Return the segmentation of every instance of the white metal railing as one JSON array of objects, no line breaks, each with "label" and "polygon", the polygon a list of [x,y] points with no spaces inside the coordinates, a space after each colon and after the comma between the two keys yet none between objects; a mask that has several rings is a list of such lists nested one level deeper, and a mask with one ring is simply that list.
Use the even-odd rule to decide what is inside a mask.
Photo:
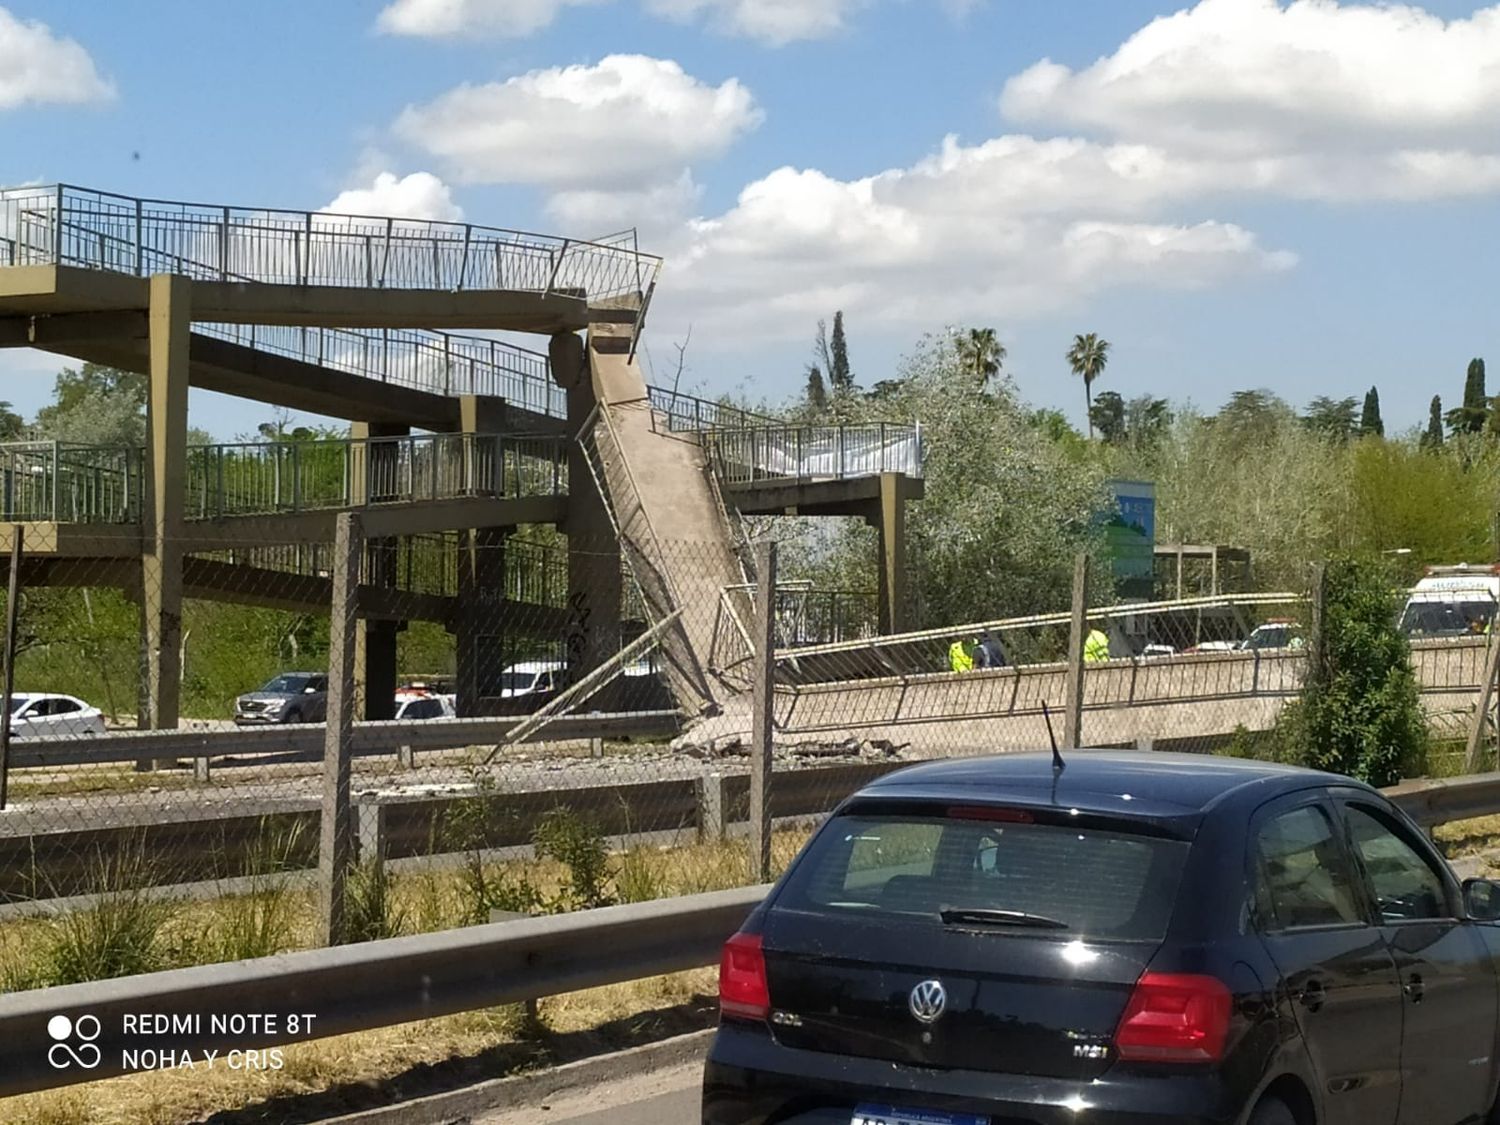
[{"label": "white metal railing", "polygon": [[635,296],[643,302],[659,270],[660,258],[640,252],[633,230],[598,241],[581,241],[467,223],[226,206],[143,199],[62,184],[0,189],[0,265],[66,265],[143,276],[167,271],[205,280],[404,289],[469,290],[516,290],[563,294],[597,300]]},{"label": "white metal railing", "polygon": [[194,330],[219,339],[377,381],[446,396],[470,394],[504,398],[509,405],[546,417],[566,417],[566,393],[552,379],[546,355],[495,339],[431,331],[390,329],[359,330],[237,324],[196,324]]},{"label": "white metal railing", "polygon": [[842,479],[888,473],[902,473],[915,478],[923,475],[923,445],[920,425],[868,423],[843,426],[813,426],[781,425],[705,431],[703,437],[720,478],[728,483],[746,483],[767,479]]}]

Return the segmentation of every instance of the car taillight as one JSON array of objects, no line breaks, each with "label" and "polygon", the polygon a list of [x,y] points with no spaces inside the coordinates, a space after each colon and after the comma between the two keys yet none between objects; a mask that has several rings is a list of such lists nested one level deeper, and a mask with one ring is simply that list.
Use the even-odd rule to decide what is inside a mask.
[{"label": "car taillight", "polygon": [[769,1013],[769,994],[761,936],[757,934],[737,933],[726,942],[722,952],[719,981],[720,1017],[752,1020],[765,1020]]},{"label": "car taillight", "polygon": [[1217,1062],[1223,1057],[1233,1006],[1231,994],[1222,982],[1211,976],[1147,972],[1139,979],[1115,1035],[1115,1046],[1120,1059],[1130,1061],[1181,1063]]}]

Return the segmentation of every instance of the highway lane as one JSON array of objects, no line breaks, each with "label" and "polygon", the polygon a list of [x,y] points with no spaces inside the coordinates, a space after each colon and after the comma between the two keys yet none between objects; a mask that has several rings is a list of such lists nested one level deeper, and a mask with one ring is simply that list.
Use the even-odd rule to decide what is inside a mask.
[{"label": "highway lane", "polygon": [[700,1062],[635,1076],[584,1090],[568,1092],[547,1103],[498,1111],[473,1118],[472,1125],[534,1125],[541,1120],[553,1125],[699,1125],[702,1066]]}]

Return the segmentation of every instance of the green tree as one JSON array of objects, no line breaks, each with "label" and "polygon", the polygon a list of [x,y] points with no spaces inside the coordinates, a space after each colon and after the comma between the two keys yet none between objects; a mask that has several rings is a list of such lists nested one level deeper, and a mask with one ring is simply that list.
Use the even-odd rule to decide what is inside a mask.
[{"label": "green tree", "polygon": [[965,368],[980,389],[985,389],[998,377],[1007,354],[1007,348],[999,341],[994,328],[971,328],[955,333],[955,345],[960,364]]},{"label": "green tree", "polygon": [[[1110,343],[1094,333],[1076,335],[1066,357],[1074,374],[1082,378],[1084,383],[1087,409],[1092,410],[1092,384],[1103,372],[1107,364]],[[1089,436],[1093,438],[1093,423],[1090,417]]]},{"label": "green tree", "polygon": [[1384,436],[1384,427],[1380,411],[1378,389],[1372,386],[1366,394],[1364,401],[1359,423],[1359,432],[1361,436]]},{"label": "green tree", "polygon": [[25,436],[26,427],[23,417],[14,411],[12,402],[0,400],[0,440],[9,441],[19,440]]},{"label": "green tree", "polygon": [[804,401],[807,408],[815,415],[821,415],[827,412],[828,404],[828,392],[820,369],[816,364],[808,366],[805,386]]},{"label": "green tree", "polygon": [[1445,419],[1452,433],[1482,433],[1489,413],[1489,402],[1485,387],[1486,377],[1484,359],[1476,357],[1470,361],[1466,374],[1463,405],[1448,412]]},{"label": "green tree", "polygon": [[1339,442],[1345,442],[1356,433],[1359,427],[1359,407],[1356,399],[1352,397],[1336,400],[1326,396],[1319,396],[1310,402],[1302,420],[1309,429],[1323,437]]},{"label": "green tree", "polygon": [[1090,406],[1089,417],[1092,432],[1096,433],[1105,443],[1113,445],[1123,444],[1127,440],[1128,434],[1126,408],[1125,402],[1117,392],[1108,391],[1100,394]]},{"label": "green tree", "polygon": [[1173,415],[1167,400],[1143,394],[1132,399],[1125,405],[1125,423],[1130,446],[1139,452],[1148,452],[1158,448],[1173,422]]},{"label": "green tree", "polygon": [[1328,564],[1323,577],[1323,612],[1310,649],[1308,670],[1301,695],[1285,711],[1277,727],[1289,757],[1308,766],[1346,774],[1376,786],[1388,786],[1422,769],[1427,735],[1407,640],[1396,625],[1398,605],[1392,575],[1384,565],[1365,559],[1344,556]]},{"label": "green tree", "polygon": [[79,368],[68,368],[59,373],[54,382],[54,401],[37,412],[36,431],[45,439],[88,445],[113,446],[139,446],[145,443],[147,388],[145,376],[93,363],[85,363]]},{"label": "green tree", "polygon": [[1442,449],[1443,443],[1443,422],[1440,395],[1433,395],[1430,404],[1428,426],[1419,439],[1420,447],[1426,450],[1434,451]]},{"label": "green tree", "polygon": [[849,361],[842,311],[835,311],[829,351],[829,364],[828,368],[831,384],[836,391],[851,393],[855,385]]}]

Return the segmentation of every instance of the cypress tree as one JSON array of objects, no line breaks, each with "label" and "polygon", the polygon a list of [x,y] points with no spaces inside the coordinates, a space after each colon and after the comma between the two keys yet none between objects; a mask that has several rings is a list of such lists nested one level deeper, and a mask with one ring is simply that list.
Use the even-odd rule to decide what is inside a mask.
[{"label": "cypress tree", "polygon": [[1434,395],[1431,400],[1428,425],[1420,439],[1420,445],[1423,449],[1436,450],[1441,448],[1443,444],[1442,413],[1440,396]]},{"label": "cypress tree", "polygon": [[835,390],[846,392],[853,390],[854,383],[848,357],[847,346],[842,317],[842,311],[835,311],[830,346],[830,365],[829,370],[830,382]]},{"label": "cypress tree", "polygon": [[1365,396],[1359,427],[1360,436],[1384,436],[1383,422],[1381,418],[1378,394],[1378,389],[1372,386]]}]

